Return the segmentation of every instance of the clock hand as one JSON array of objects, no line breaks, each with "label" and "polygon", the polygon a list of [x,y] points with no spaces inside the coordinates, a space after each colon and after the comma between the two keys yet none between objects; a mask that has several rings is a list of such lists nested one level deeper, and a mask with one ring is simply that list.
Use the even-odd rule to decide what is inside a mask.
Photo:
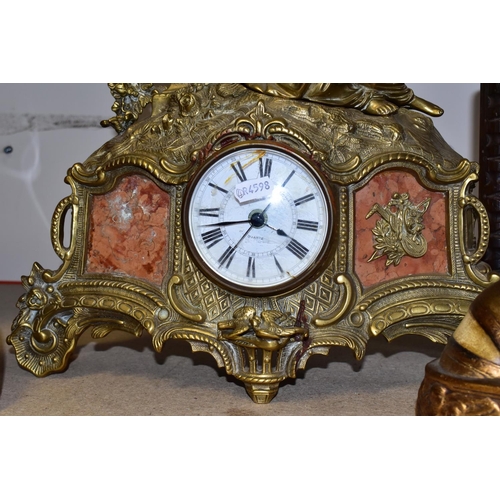
[{"label": "clock hand", "polygon": [[244,223],[251,223],[250,219],[245,219],[247,220],[229,221],[222,221],[215,223],[200,225],[200,227],[211,227],[218,226],[216,227],[233,225]]},{"label": "clock hand", "polygon": [[229,247],[223,255],[219,260],[219,268],[223,266],[229,258],[229,261],[226,266],[227,268],[231,262],[235,252],[238,246],[253,228],[252,224],[242,236],[234,246],[235,247]]},{"label": "clock hand", "polygon": [[262,214],[265,214],[268,209],[269,209],[272,204],[273,203],[269,203],[266,207],[262,212]]},{"label": "clock hand", "polygon": [[283,236],[290,238],[292,238],[286,232],[281,229],[278,229],[266,223],[265,225],[271,229],[277,232],[278,235]]},{"label": "clock hand", "polygon": [[[281,188],[284,188],[289,181],[295,173],[295,170],[293,170],[288,176],[285,180],[281,185]],[[270,207],[272,203],[273,202],[269,203],[263,211],[262,213],[265,214]]]},{"label": "clock hand", "polygon": [[231,221],[221,221],[216,223],[212,223],[199,226],[202,227],[211,227],[215,226],[217,227],[224,226],[235,225],[247,222],[251,224],[252,227],[263,227],[265,219],[262,212],[257,211],[250,214],[249,218],[245,220]]},{"label": "clock hand", "polygon": [[233,248],[236,249],[242,241],[248,234],[251,230],[252,230],[253,226],[250,226],[247,230],[238,241]]},{"label": "clock hand", "polygon": [[294,238],[290,236],[284,231],[282,229],[278,229],[266,224],[270,228],[276,231],[278,235],[288,237],[290,240],[286,247],[290,252],[300,259],[302,259],[306,256],[309,251],[310,250]]}]

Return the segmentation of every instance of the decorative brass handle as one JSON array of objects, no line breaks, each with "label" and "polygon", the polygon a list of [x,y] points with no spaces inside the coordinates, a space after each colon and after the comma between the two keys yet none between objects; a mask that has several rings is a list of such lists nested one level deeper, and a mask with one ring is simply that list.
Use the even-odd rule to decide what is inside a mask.
[{"label": "decorative brass handle", "polygon": [[[487,211],[479,199],[474,196],[471,195],[459,198],[460,216],[460,222],[459,229],[462,233],[460,240],[461,250],[464,262],[471,265],[480,261],[486,251],[489,242],[490,226]],[[479,239],[476,250],[470,255],[465,247],[465,235],[466,229],[465,210],[469,205],[475,210],[479,217]]]},{"label": "decorative brass handle", "polygon": [[70,195],[59,202],[55,209],[52,221],[51,234],[52,244],[55,252],[61,260],[65,260],[70,256],[72,247],[73,237],[71,236],[69,247],[65,247],[63,239],[64,235],[64,227],[65,217],[69,209],[73,208],[73,218],[75,215],[74,195]]}]

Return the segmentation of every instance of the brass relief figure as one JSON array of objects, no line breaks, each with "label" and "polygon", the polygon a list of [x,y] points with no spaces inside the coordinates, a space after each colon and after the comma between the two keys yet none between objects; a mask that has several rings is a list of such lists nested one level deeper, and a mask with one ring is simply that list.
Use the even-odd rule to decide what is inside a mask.
[{"label": "brass relief figure", "polygon": [[374,246],[375,250],[369,260],[370,262],[383,256],[387,256],[386,266],[399,264],[403,256],[407,255],[414,258],[422,257],[427,252],[427,242],[421,231],[425,228],[423,224],[423,216],[429,207],[430,197],[417,205],[412,204],[407,193],[402,194],[394,193],[389,203],[385,206],[380,206],[377,202],[367,214],[366,219],[377,213],[383,218],[377,222],[375,227],[372,231],[377,242]]},{"label": "brass relief figure", "polygon": [[[217,323],[219,330],[233,330],[229,333],[222,332],[222,337],[226,340],[240,340],[244,339],[245,343],[262,344],[259,340],[274,341],[265,347],[273,349],[275,343],[277,348],[282,346],[283,342],[287,342],[293,337],[299,337],[306,338],[308,334],[308,330],[296,322],[292,325],[282,324],[286,320],[290,320],[290,315],[279,311],[271,310],[263,310],[259,318],[255,309],[249,305],[235,310],[232,320],[225,321]],[[243,336],[248,333],[253,333],[253,336]]]},{"label": "brass relief figure", "polygon": [[436,117],[443,115],[443,109],[415,95],[412,90],[402,83],[277,83],[245,83],[247,87],[265,94],[280,97],[295,99],[301,99],[333,106],[352,107],[371,115],[383,116],[393,114],[401,107],[408,107]]},{"label": "brass relief figure", "polygon": [[[386,116],[394,114],[402,107],[413,109],[435,117],[441,116],[444,111],[438,106],[415,95],[413,91],[403,83],[246,83],[242,84],[226,84],[225,94],[238,94],[242,85],[249,89],[269,96],[307,101],[332,106],[357,109],[369,115],[378,116]],[[162,84],[108,84],[115,101],[112,108],[116,116],[102,122],[102,127],[112,126],[120,134],[136,121],[144,108],[151,103],[154,96],[162,93],[173,93],[179,90],[188,89],[191,84],[174,83]]]}]

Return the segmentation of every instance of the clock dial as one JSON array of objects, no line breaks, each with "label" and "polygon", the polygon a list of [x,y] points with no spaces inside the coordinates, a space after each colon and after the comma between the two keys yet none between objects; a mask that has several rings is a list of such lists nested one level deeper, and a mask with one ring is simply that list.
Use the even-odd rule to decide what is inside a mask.
[{"label": "clock dial", "polygon": [[327,185],[310,163],[296,153],[274,143],[252,142],[232,146],[224,150],[197,172],[187,187],[183,216],[184,233],[189,251],[199,268],[218,284],[234,292],[249,295],[267,295],[280,294],[293,290],[317,276],[327,265],[333,236],[332,219],[332,197]]}]

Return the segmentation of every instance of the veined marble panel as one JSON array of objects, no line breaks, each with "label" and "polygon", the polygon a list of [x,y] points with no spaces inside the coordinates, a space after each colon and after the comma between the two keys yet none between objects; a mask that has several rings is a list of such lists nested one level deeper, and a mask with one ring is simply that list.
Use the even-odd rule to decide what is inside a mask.
[{"label": "veined marble panel", "polygon": [[123,273],[129,276],[147,280],[160,286],[168,268],[168,249],[170,201],[169,194],[160,189],[154,182],[143,176],[133,175],[122,179],[113,190],[105,194],[93,196],[90,220],[89,243],[86,267],[87,273]]}]

